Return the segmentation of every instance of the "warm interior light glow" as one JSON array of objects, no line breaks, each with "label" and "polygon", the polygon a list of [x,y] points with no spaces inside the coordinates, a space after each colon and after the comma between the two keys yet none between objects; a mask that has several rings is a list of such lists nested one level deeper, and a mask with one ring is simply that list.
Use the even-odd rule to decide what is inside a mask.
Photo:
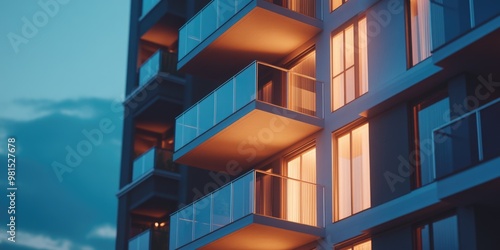
[{"label": "warm interior light glow", "polygon": [[165,222],[161,222],[159,226],[162,227],[163,227],[167,224]]},{"label": "warm interior light glow", "polygon": [[337,173],[335,183],[337,183],[336,214],[336,220],[339,220],[366,209],[371,206],[370,188],[369,137],[369,129],[368,124],[365,124],[337,138]]},{"label": "warm interior light glow", "polygon": [[158,227],[159,225],[158,221],[157,223],[156,221],[154,224],[155,227]]},{"label": "warm interior light glow", "polygon": [[[309,225],[317,226],[317,215],[316,186],[310,183],[316,183],[316,149],[312,148],[293,158],[287,162],[287,176],[297,180],[288,179],[286,183],[286,206],[287,220]],[[305,181],[305,182],[298,181],[300,180]]]}]

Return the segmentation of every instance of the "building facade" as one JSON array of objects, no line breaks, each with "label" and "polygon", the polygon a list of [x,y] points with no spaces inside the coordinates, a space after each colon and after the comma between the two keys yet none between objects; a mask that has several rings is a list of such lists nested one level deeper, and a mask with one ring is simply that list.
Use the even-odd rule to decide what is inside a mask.
[{"label": "building facade", "polygon": [[122,167],[119,197],[117,249],[405,249],[496,249],[500,243],[500,214],[500,117],[500,2],[492,0],[269,0],[158,1],[133,0],[132,4]]}]

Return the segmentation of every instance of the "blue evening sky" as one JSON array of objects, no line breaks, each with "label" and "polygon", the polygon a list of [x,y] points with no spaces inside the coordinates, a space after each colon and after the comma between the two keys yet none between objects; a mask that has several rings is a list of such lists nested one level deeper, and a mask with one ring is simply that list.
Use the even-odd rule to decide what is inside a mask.
[{"label": "blue evening sky", "polygon": [[[118,106],[124,98],[130,0],[5,0],[0,2],[0,144],[0,163],[0,249],[25,250],[31,249],[54,250],[99,250],[113,249],[116,231],[116,212],[122,129],[122,113]],[[10,243],[7,239],[8,208],[7,187],[7,141],[8,137],[16,137],[16,155],[16,243]]]}]

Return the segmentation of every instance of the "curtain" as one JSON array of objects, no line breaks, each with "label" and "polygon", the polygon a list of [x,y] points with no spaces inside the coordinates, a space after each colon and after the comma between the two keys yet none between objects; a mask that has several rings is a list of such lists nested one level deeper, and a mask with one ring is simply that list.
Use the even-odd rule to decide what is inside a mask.
[{"label": "curtain", "polygon": [[411,0],[410,5],[411,19],[410,21],[411,25],[412,47],[412,61],[413,65],[414,65],[430,56],[431,47],[430,26],[430,2],[427,0]]},{"label": "curtain", "polygon": [[312,79],[303,76],[308,76],[314,78],[316,71],[316,61],[315,50],[308,55],[299,63],[293,67],[290,71],[291,71],[291,85],[289,95],[290,105],[289,109],[310,115],[316,115],[316,81]]}]

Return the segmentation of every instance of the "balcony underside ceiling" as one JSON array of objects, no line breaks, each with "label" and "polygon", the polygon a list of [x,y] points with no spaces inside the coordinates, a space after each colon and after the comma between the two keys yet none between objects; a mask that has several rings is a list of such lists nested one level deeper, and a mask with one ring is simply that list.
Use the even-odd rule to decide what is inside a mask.
[{"label": "balcony underside ceiling", "polygon": [[[216,171],[226,171],[236,165],[240,168],[245,169],[251,167],[294,144],[312,134],[322,128],[322,120],[318,118],[312,117],[289,111],[285,114],[278,114],[255,108],[241,116],[240,112],[245,112],[245,110],[241,110],[194,140],[179,150],[174,155],[174,160],[179,163],[200,168]],[[258,103],[264,106],[269,106],[269,105]],[[308,119],[308,123],[303,121]]]},{"label": "balcony underside ceiling", "polygon": [[212,243],[200,248],[202,250],[246,250],[250,249],[259,250],[266,250],[270,249],[277,250],[281,250],[292,249],[301,246],[318,239],[318,236],[303,233],[269,226],[258,224],[253,224],[236,232],[235,232]]},{"label": "balcony underside ceiling", "polygon": [[[493,73],[498,71],[498,63],[500,56],[500,46],[498,46],[498,41],[500,41],[500,28],[491,28],[495,30],[488,29],[493,25],[487,24],[468,33],[440,49],[435,52],[434,56],[437,65],[443,67],[445,70],[452,69],[457,72],[461,72],[464,71],[479,74],[486,74]],[[463,44],[467,44],[464,48]]]},{"label": "balcony underside ceiling", "polygon": [[209,79],[220,80],[224,80],[233,75],[250,63],[255,60],[271,63],[276,63],[291,53],[312,38],[321,31],[321,21],[311,18],[277,6],[271,6],[279,9],[283,12],[312,22],[307,23],[257,6],[231,26],[231,21],[227,23],[184,57],[179,63],[179,68],[183,71],[196,74]]}]

